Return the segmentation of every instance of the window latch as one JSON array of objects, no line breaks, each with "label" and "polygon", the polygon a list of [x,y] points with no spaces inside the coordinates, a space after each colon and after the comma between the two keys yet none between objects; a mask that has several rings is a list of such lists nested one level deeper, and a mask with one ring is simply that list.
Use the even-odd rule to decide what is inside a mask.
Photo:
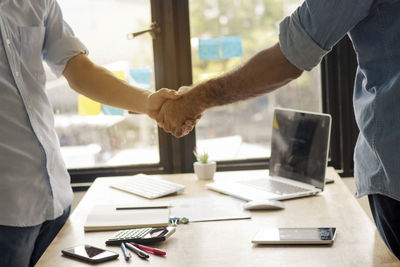
[{"label": "window latch", "polygon": [[159,34],[161,31],[161,29],[157,23],[158,22],[152,22],[149,29],[148,29],[141,31],[129,33],[127,35],[127,39],[130,40],[131,40],[138,36],[146,33],[150,33],[150,34],[154,40],[155,39],[157,34]]}]

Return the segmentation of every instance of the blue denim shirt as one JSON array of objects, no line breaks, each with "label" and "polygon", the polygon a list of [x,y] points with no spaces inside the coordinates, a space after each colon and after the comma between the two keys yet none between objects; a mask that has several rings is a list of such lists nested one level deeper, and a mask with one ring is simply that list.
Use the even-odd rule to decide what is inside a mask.
[{"label": "blue denim shirt", "polygon": [[61,157],[59,143],[54,127],[54,119],[51,106],[44,90],[45,82],[45,74],[42,61],[43,58],[57,76],[61,75],[68,60],[73,56],[80,53],[86,53],[86,48],[79,40],[74,37],[70,28],[63,20],[58,4],[53,0],[32,1],[28,0],[0,0],[0,7],[0,225],[21,226],[32,226],[57,217],[71,204],[73,196],[70,184],[70,178]]},{"label": "blue denim shirt", "polygon": [[357,55],[358,63],[353,100],[356,120],[360,131],[354,154],[355,168],[356,196],[360,197],[367,194],[381,194],[391,197],[400,201],[400,30],[400,0],[306,0],[291,16],[284,19],[280,25],[280,45],[283,53],[291,63],[304,70],[310,70],[318,64],[326,53],[347,33],[351,39]]}]

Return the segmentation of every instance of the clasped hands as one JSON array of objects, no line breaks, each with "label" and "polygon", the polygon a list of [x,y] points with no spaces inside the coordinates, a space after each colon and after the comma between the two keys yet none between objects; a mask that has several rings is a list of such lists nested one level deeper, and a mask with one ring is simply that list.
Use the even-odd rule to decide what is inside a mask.
[{"label": "clasped hands", "polygon": [[190,90],[190,87],[182,86],[177,93],[177,91],[163,88],[154,93],[149,95],[147,105],[146,111],[149,116],[157,121],[158,125],[167,132],[172,134],[176,137],[180,138],[190,133],[202,115],[202,111],[197,104],[190,100],[187,94]]}]

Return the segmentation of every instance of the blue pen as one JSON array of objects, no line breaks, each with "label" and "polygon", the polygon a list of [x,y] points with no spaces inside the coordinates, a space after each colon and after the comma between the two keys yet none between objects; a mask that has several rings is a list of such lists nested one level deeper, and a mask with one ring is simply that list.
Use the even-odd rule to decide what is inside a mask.
[{"label": "blue pen", "polygon": [[124,255],[126,261],[129,261],[131,257],[130,251],[129,253],[127,250],[124,242],[121,242],[121,248]]}]

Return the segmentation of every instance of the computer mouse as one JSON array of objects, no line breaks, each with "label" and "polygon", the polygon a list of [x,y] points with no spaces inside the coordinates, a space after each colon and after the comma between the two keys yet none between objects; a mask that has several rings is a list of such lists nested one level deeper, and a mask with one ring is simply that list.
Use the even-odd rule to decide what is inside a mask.
[{"label": "computer mouse", "polygon": [[249,210],[261,210],[266,209],[264,210],[271,209],[281,209],[285,208],[285,204],[283,202],[276,200],[262,199],[264,200],[256,200],[250,201],[244,204],[243,207],[244,209]]}]

